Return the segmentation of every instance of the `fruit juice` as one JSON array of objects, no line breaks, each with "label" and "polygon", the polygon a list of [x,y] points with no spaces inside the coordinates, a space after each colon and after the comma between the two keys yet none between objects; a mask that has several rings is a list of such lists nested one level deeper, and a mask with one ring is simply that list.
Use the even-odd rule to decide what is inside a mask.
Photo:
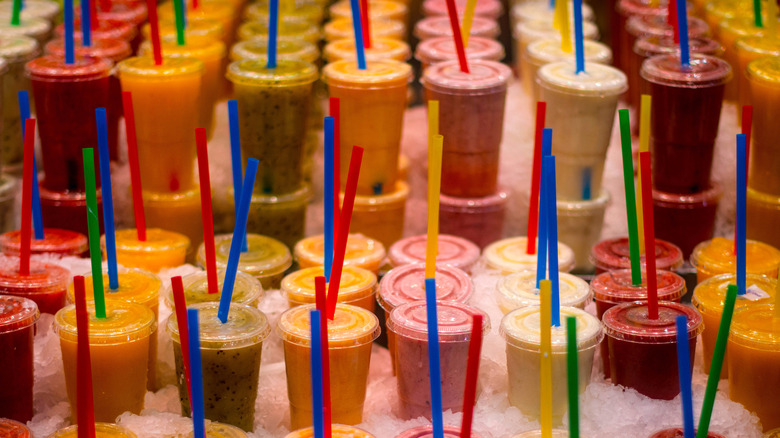
[{"label": "fruit juice", "polygon": [[[515,64],[515,69],[522,78],[522,60],[526,47],[532,42],[538,39],[560,38],[560,31],[552,27],[552,22],[534,21],[521,21],[516,24],[513,30],[514,60]],[[586,21],[582,23],[583,25],[583,36],[584,40],[598,40],[599,36],[598,28],[595,24]]]},{"label": "fruit juice", "polygon": [[396,191],[387,194],[374,196],[365,196],[359,195],[355,197],[353,212],[350,224],[350,230],[355,233],[362,234],[380,241],[387,248],[402,238],[404,229],[406,202],[409,196],[409,187],[406,183],[399,179],[396,184]]},{"label": "fruit juice", "polygon": [[[95,433],[96,438],[138,438],[135,434],[126,428],[110,423],[99,423],[95,423]],[[78,438],[78,425],[73,425],[59,430],[50,436],[50,438]]]},{"label": "fruit juice", "polygon": [[[284,273],[292,264],[292,257],[286,245],[276,239],[256,234],[250,233],[246,235],[247,251],[240,253],[238,269],[256,278],[265,290],[279,289]],[[215,248],[216,264],[219,269],[226,269],[232,244],[232,234],[215,236]],[[202,267],[206,267],[206,258],[205,243],[198,248],[197,258],[198,264]]]},{"label": "fruit juice", "polygon": [[[406,39],[406,26],[402,21],[383,19],[369,19],[371,36],[373,38],[390,38],[402,41]],[[326,42],[331,42],[343,39],[354,39],[354,29],[352,25],[351,18],[339,18],[333,17],[323,28],[324,37]]]},{"label": "fruit juice", "polygon": [[[189,308],[198,309],[198,316],[203,379],[203,392],[205,411],[205,418],[238,427],[246,431],[254,430],[255,403],[258,393],[259,373],[263,343],[271,331],[266,315],[254,307],[234,302],[230,304],[227,322],[222,323],[218,316],[219,302],[203,302],[196,304],[190,304]],[[173,343],[177,382],[182,411],[185,416],[191,416],[189,394],[185,377],[176,313],[173,313],[167,323],[167,329],[171,335]]]},{"label": "fruit juice", "polygon": [[508,192],[502,191],[496,193],[488,196],[476,198],[463,198],[440,195],[440,233],[457,236],[473,242],[481,249],[498,240],[503,236],[504,224]]},{"label": "fruit juice", "polygon": [[[599,274],[609,271],[627,269],[631,268],[629,239],[626,237],[620,238],[604,240],[593,246],[590,256],[590,261],[596,268],[596,273]],[[673,271],[679,268],[684,262],[682,251],[674,244],[656,238],[655,243],[655,247],[656,269],[663,270]],[[644,256],[640,256],[640,262],[643,267],[645,263]]]},{"label": "fruit juice", "polygon": [[[399,21],[408,25],[408,8],[404,3],[386,0],[371,0],[369,11],[369,20],[380,19],[387,19]],[[352,12],[350,0],[342,0],[334,3],[329,9],[331,19],[342,18],[352,21]]]},{"label": "fruit juice", "polygon": [[604,215],[610,200],[609,192],[602,190],[597,198],[579,201],[557,201],[558,239],[569,246],[574,251],[576,263],[573,271],[587,273],[593,272],[595,268],[589,259],[591,248],[599,241],[604,223]]},{"label": "fruit juice", "polygon": [[[316,45],[303,40],[279,40],[277,43],[277,58],[287,60],[298,60],[307,62],[317,65],[320,55],[320,53]],[[268,40],[254,39],[236,43],[230,50],[230,61],[237,61],[245,59],[263,60],[267,59],[268,47]]]},{"label": "fruit juice", "polygon": [[[371,43],[371,47],[365,49],[366,62],[371,62],[379,60],[393,60],[403,62],[408,61],[411,56],[411,50],[408,44],[402,41],[396,39],[386,38],[372,38]],[[344,39],[329,43],[324,47],[323,56],[326,62],[333,62],[341,60],[356,60],[356,52],[354,39]]]},{"label": "fruit juice", "polygon": [[652,16],[654,15],[666,17],[668,12],[666,1],[662,2],[654,2],[650,0],[619,0],[616,5],[615,13],[611,21],[611,44],[614,56],[614,66],[619,69],[623,70],[627,64],[627,60],[632,48],[628,45],[630,40],[629,34],[626,29],[627,20],[631,17],[636,16]]},{"label": "fruit juice", "polygon": [[[455,44],[452,36],[443,36],[421,41],[417,46],[415,53],[415,57],[422,65],[424,70],[434,64],[446,61],[457,61],[458,57]],[[503,59],[505,55],[505,51],[503,45],[496,40],[479,37],[470,37],[468,47],[465,48],[466,57],[470,60],[469,67],[471,69],[474,60],[488,60],[497,62]]]},{"label": "fruit juice", "polygon": [[[265,60],[253,60],[247,59],[230,64],[227,75],[233,86],[238,105],[242,154],[244,158],[257,157],[260,161],[255,189],[260,194],[284,194],[293,192],[300,188],[303,180],[302,167],[307,118],[311,104],[313,84],[317,77],[317,69],[313,64],[297,60],[277,60],[276,68],[268,68]],[[263,123],[256,122],[263,119]]]},{"label": "fruit juice", "polygon": [[[495,292],[496,300],[502,313],[506,314],[515,309],[525,307],[540,305],[539,290],[536,285],[536,270],[530,270],[502,276],[497,283]],[[559,287],[560,301],[560,306],[575,307],[583,310],[592,300],[592,294],[588,283],[577,276],[566,273],[559,273],[559,279],[560,283]]]},{"label": "fruit juice", "polygon": [[[86,204],[86,193],[77,191],[51,191],[46,189],[44,180],[40,187],[41,208],[45,228],[59,228],[74,231],[86,235],[88,234],[88,228]],[[99,225],[101,233],[103,232],[102,207],[102,194],[99,189],[97,192],[97,202]]]},{"label": "fruit juice", "polygon": [[[433,427],[430,425],[424,425],[409,429],[395,436],[395,438],[434,438]],[[457,438],[461,437],[461,428],[454,426],[445,426],[443,428],[443,436],[447,438]],[[472,431],[471,434],[471,438],[480,438],[480,435]]]},{"label": "fruit juice", "polygon": [[0,435],[2,435],[11,438],[31,438],[32,435],[29,429],[23,424],[19,422],[10,419],[4,418],[0,418]]},{"label": "fruit juice", "polygon": [[[742,16],[728,19],[722,21],[717,29],[716,33],[719,41],[723,44],[724,50],[723,58],[734,68],[738,65],[736,42],[740,37],[755,36],[761,37],[765,35],[765,28],[755,26],[755,19],[751,16]],[[736,101],[738,94],[739,80],[734,80],[727,83],[724,99],[731,101]],[[742,119],[739,111],[737,115],[738,120]]]},{"label": "fruit juice", "polygon": [[[653,190],[653,210],[656,238],[665,240],[680,247],[684,260],[689,257],[696,245],[713,237],[716,215],[722,192],[718,186],[714,186],[701,192],[689,194],[681,194],[669,193]],[[748,221],[752,216],[748,214]],[[751,230],[750,225],[747,230]]]},{"label": "fruit juice", "polygon": [[[393,310],[387,323],[387,330],[393,332],[395,340],[394,354],[401,414],[401,419],[412,419],[423,416],[431,418],[431,401],[428,347],[428,324],[425,301],[416,301],[401,305]],[[464,391],[473,317],[480,314],[483,318],[482,329],[483,336],[489,332],[490,328],[489,316],[480,310],[463,304],[450,302],[439,302],[436,306],[438,326],[439,357],[441,372],[442,410],[462,411]]]},{"label": "fruit juice", "polygon": [[[343,269],[337,299],[339,303],[348,304],[374,312],[375,308],[375,296],[378,289],[377,277],[374,273],[362,268],[346,265]],[[325,276],[323,267],[312,267],[296,271],[288,275],[282,280],[281,293],[286,296],[290,307],[315,303],[315,277]]]},{"label": "fruit juice", "polygon": [[[322,23],[324,15],[324,8],[318,2],[309,0],[303,1],[294,1],[292,7],[289,11],[282,11],[286,14],[305,19],[313,25],[319,26]],[[256,2],[249,5],[244,12],[245,21],[267,21],[269,16],[269,1]]]},{"label": "fruit juice", "polygon": [[[483,251],[482,256],[488,269],[498,270],[503,274],[508,274],[514,272],[519,272],[531,269],[536,269],[537,265],[537,254],[526,254],[527,242],[527,238],[523,236],[500,240],[488,245]],[[567,245],[558,241],[558,260],[560,272],[569,272],[575,267],[575,258],[574,251]]]},{"label": "fruit juice", "polygon": [[407,103],[407,85],[413,77],[411,66],[402,62],[385,60],[367,63],[367,69],[361,71],[355,62],[345,60],[330,63],[323,68],[323,81],[328,85],[330,96],[340,98],[341,103],[340,114],[342,126],[351,126],[349,130],[342,130],[340,137],[341,171],[342,190],[346,182],[352,147],[358,145],[365,148],[358,182],[357,193],[361,195],[376,195],[390,192],[395,189],[404,113]]},{"label": "fruit juice", "polygon": [[[24,2],[21,12],[21,17],[26,19],[29,18],[40,18],[52,23],[56,20],[61,11],[59,3],[55,1],[41,0],[29,0]],[[0,2],[0,15],[11,17],[13,9],[13,1]]]},{"label": "fruit juice", "polygon": [[[112,421],[126,410],[138,415],[143,408],[146,391],[151,337],[156,333],[157,323],[153,312],[146,306],[123,301],[107,299],[105,303],[106,311],[106,318],[96,318],[93,302],[87,303],[89,326],[89,341],[93,385],[94,409],[95,420],[105,422]],[[76,377],[77,373],[77,330],[75,305],[69,305],[55,314],[55,329],[59,336],[67,390],[72,416],[77,417]]]},{"label": "fruit juice", "polygon": [[[3,358],[4,372],[0,378],[0,417],[7,418],[21,422],[31,421],[33,415],[34,350],[33,345],[36,323],[40,315],[38,308],[34,301],[21,297],[0,295],[0,354]],[[14,437],[19,436],[14,434],[6,435],[7,429],[17,429],[9,424],[0,423],[0,435]]]},{"label": "fruit juice", "polygon": [[[60,257],[69,256],[74,256],[79,257],[85,254],[88,249],[88,241],[86,236],[80,233],[68,230],[52,228],[44,228],[44,239],[31,238],[31,254],[47,254]],[[10,256],[19,256],[21,248],[21,230],[14,230],[0,235],[0,252]]]},{"label": "fruit juice", "polygon": [[[183,277],[183,284],[185,301],[188,307],[194,304],[208,302],[219,302],[223,285],[226,270],[218,269],[217,274],[217,289],[218,293],[210,294],[208,287],[208,280],[206,271],[199,271]],[[237,271],[231,299],[232,303],[246,304],[251,307],[257,307],[264,295],[263,289],[260,283],[255,277],[240,271]],[[171,309],[175,310],[175,306],[172,288],[167,285],[163,294],[165,301]]]},{"label": "fruit juice", "polygon": [[15,225],[16,215],[14,211],[15,198],[17,193],[17,179],[11,176],[0,174],[0,231],[5,232],[9,232],[15,229]]},{"label": "fruit juice", "polygon": [[[236,8],[231,2],[226,2],[218,0],[200,1],[197,9],[187,8],[187,24],[205,19],[210,20],[217,20],[222,25],[223,31],[223,41],[228,48],[233,43],[239,18]],[[175,21],[175,12],[172,3],[165,2],[158,5],[158,16],[160,20],[166,20]]]},{"label": "fruit juice", "polygon": [[[362,422],[362,414],[365,398],[372,343],[379,336],[380,330],[377,318],[374,314],[362,308],[344,304],[337,304],[334,317],[328,321],[329,366],[330,370],[331,398],[334,402],[331,409],[331,418],[334,423],[349,424],[358,424]],[[292,430],[310,426],[312,421],[311,378],[311,363],[310,354],[311,344],[310,311],[315,309],[313,304],[292,307],[282,314],[277,325],[277,332],[283,340],[291,423]]]},{"label": "fruit juice", "polygon": [[67,286],[70,280],[70,271],[58,265],[48,263],[34,259],[30,261],[30,275],[23,275],[19,274],[19,257],[0,256],[0,294],[17,296],[27,298],[35,302],[40,312],[54,314],[65,305],[65,299]]},{"label": "fruit juice", "polygon": [[775,227],[777,223],[780,223],[780,197],[767,194],[748,188],[747,193],[747,237],[756,240],[764,242],[776,247],[780,246],[780,238]]},{"label": "fruit juice", "polygon": [[[713,239],[700,243],[693,251],[690,261],[697,271],[697,281],[701,283],[708,278],[725,273],[736,273],[736,253],[733,239],[729,239],[721,237],[714,237]],[[773,278],[778,278],[778,265],[780,265],[780,250],[759,241],[747,240],[746,249],[746,273],[764,275]]]},{"label": "fruit juice", "polygon": [[[513,406],[519,408],[525,415],[538,420],[540,416],[540,380],[541,346],[540,309],[537,305],[513,310],[501,320],[500,333],[506,341],[506,352],[508,375],[508,389],[509,403]],[[603,337],[602,326],[598,319],[583,310],[570,307],[560,307],[561,322],[570,317],[575,317],[577,322],[577,349],[579,388],[579,394],[584,393],[590,381],[594,356],[597,346]],[[567,386],[567,337],[566,324],[551,327],[552,375],[552,408],[553,422],[556,426],[561,424],[568,407]]]},{"label": "fruit juice", "polygon": [[21,17],[19,25],[14,25],[10,23],[10,16],[6,16],[0,20],[0,35],[3,38],[10,38],[24,36],[33,38],[42,46],[47,42],[51,34],[52,24],[48,21],[42,18],[32,17]]},{"label": "fruit juice", "polygon": [[[227,424],[223,424],[211,421],[208,424],[205,429],[206,437],[209,438],[248,438],[248,435],[241,429]],[[187,438],[194,438],[194,433],[190,433]]]},{"label": "fruit juice", "polygon": [[[458,268],[469,273],[480,257],[480,248],[473,243],[465,239],[455,236],[444,234],[438,234],[438,246],[436,252],[436,263],[440,266],[444,264]],[[427,241],[427,235],[423,234],[402,239],[391,246],[388,252],[388,256],[391,266],[396,267],[426,261]]]},{"label": "fruit juice", "polygon": [[[672,428],[670,429],[665,429],[654,433],[650,438],[684,438],[684,430],[681,428]],[[727,438],[720,434],[713,432],[708,431],[706,437],[709,438]]]},{"label": "fruit juice", "polygon": [[[355,427],[337,424],[332,424],[331,426],[332,438],[375,438],[373,435],[361,429]],[[312,427],[307,427],[307,428],[296,430],[286,435],[285,438],[314,438],[314,431]]]},{"label": "fruit juice", "polygon": [[[300,39],[311,43],[317,45],[322,36],[318,26],[314,26],[308,21],[299,17],[285,16],[281,16],[277,31],[279,40],[293,40]],[[242,41],[256,39],[268,40],[268,21],[248,21],[240,25],[238,29],[238,40]]]},{"label": "fruit juice", "polygon": [[[310,197],[310,190],[308,186],[304,185],[294,192],[282,195],[253,193],[250,203],[249,214],[247,225],[247,232],[259,234],[274,238],[282,242],[291,249],[304,237],[304,233],[306,221],[306,210]],[[230,189],[228,199],[231,213],[234,213],[233,195]],[[225,230],[233,230],[234,214],[229,219],[229,227]]]},{"label": "fruit juice", "polygon": [[188,191],[169,193],[162,193],[143,190],[143,199],[145,210],[147,228],[156,228],[173,231],[185,235],[190,241],[190,249],[187,255],[187,260],[194,259],[194,251],[203,241],[203,231],[200,193],[198,189]]},{"label": "fruit juice", "polygon": [[[709,1],[704,8],[704,12],[703,16],[712,29],[716,29],[722,20],[748,15],[753,16],[753,1],[735,0],[717,0],[715,1]],[[765,10],[766,6],[764,1],[760,9]]]},{"label": "fruit juice", "polygon": [[780,176],[776,173],[780,166],[780,149],[776,141],[780,133],[780,127],[776,126],[776,120],[772,117],[780,108],[780,57],[769,57],[751,62],[746,67],[747,84],[753,107],[753,127],[749,181],[750,187],[760,192],[780,195]]},{"label": "fruit juice", "polygon": [[[205,70],[204,63],[194,58],[165,58],[161,65],[156,65],[151,57],[133,57],[121,62],[117,67],[123,91],[132,92],[135,115],[139,161],[144,164],[140,167],[140,175],[146,190],[158,192],[172,192],[194,188],[193,168],[196,155],[195,146],[195,129],[200,122],[201,112],[192,110],[202,108],[204,101],[201,95]],[[161,228],[179,231],[174,228]]]},{"label": "fruit juice", "polygon": [[[704,326],[702,333],[702,348],[704,359],[704,373],[709,373],[726,296],[728,284],[737,284],[736,274],[722,274],[710,278],[698,284],[693,292],[692,303],[702,315]],[[776,291],[777,280],[762,275],[748,274],[746,278],[746,286],[749,294],[738,295],[735,304],[735,309],[750,305],[754,302],[766,303],[774,302]],[[724,358],[721,379],[728,379],[728,354]],[[755,294],[749,291],[756,290]]]},{"label": "fruit juice", "polygon": [[[476,3],[474,11],[474,16],[481,17],[493,20],[498,21],[503,13],[503,9],[502,2],[498,0],[484,0]],[[448,16],[448,9],[446,0],[425,0],[422,5],[422,12],[425,17],[440,16]],[[467,2],[464,0],[456,0],[455,3],[459,17],[462,17]]]},{"label": "fruit juice", "polygon": [[[188,21],[185,31],[185,39],[192,37],[201,38],[201,37],[218,39],[225,43],[224,31],[224,27],[218,20],[205,18],[200,18]],[[158,25],[161,39],[174,38],[177,36],[177,31],[175,19],[159,19]],[[147,23],[141,28],[141,32],[145,40],[151,40],[151,25]]]},{"label": "fruit juice", "polygon": [[[137,232],[134,228],[115,231],[116,247],[116,255],[118,264],[130,268],[137,268],[156,273],[165,268],[173,268],[184,264],[186,255],[190,245],[190,241],[185,235],[156,228],[146,229],[146,241],[138,241]],[[104,258],[106,258],[105,236],[101,236],[101,248]]]},{"label": "fruit juice", "polygon": [[[377,274],[381,263],[385,260],[386,251],[381,242],[372,239],[360,234],[350,234],[347,239],[346,249],[344,259],[344,266],[355,266],[363,268]],[[305,238],[296,244],[294,250],[294,256],[301,269],[311,267],[324,265],[324,236],[320,234],[315,236]],[[336,246],[336,242],[334,242],[334,251]]]},{"label": "fruit juice", "polygon": [[87,57],[76,57],[74,64],[69,65],[64,62],[64,58],[49,55],[35,59],[26,65],[26,71],[31,80],[41,145],[42,164],[46,177],[42,185],[51,190],[58,191],[73,190],[84,191],[84,175],[82,153],[82,148],[97,145],[97,133],[94,127],[94,109],[100,107],[108,107],[110,101],[109,88],[109,77],[111,73],[112,62],[106,59]]},{"label": "fruit juice", "polygon": [[25,64],[40,55],[40,51],[37,41],[28,37],[20,36],[0,39],[0,57],[5,61],[8,71],[2,75],[2,105],[5,109],[2,113],[2,133],[0,133],[0,161],[4,173],[14,172],[21,176],[21,171],[23,156],[22,120],[18,111],[18,91],[31,90],[30,80],[25,73]]},{"label": "fruit juice", "polygon": [[[449,18],[448,16],[433,16],[424,18],[416,23],[414,29],[414,36],[420,40],[424,40],[444,36],[452,37],[453,33]],[[472,17],[472,25],[470,29],[470,37],[479,37],[491,39],[498,39],[500,32],[499,24],[494,20],[477,16]]]}]

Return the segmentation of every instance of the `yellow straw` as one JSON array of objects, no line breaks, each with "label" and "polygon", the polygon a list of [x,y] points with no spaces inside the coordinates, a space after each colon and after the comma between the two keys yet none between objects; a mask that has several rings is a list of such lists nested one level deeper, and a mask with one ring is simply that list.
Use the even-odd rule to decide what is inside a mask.
[{"label": "yellow straw", "polygon": [[765,22],[766,32],[769,38],[773,40],[777,38],[777,24],[778,6],[775,1],[767,1],[767,14],[768,18]]},{"label": "yellow straw", "polygon": [[430,279],[435,278],[435,260],[437,255],[438,245],[439,213],[439,199],[441,179],[441,170],[443,139],[441,135],[435,134],[432,139],[432,142],[429,148],[428,200],[428,228],[426,254],[425,276]]},{"label": "yellow straw", "polygon": [[468,43],[474,15],[477,0],[467,0],[462,24],[461,28],[461,32],[463,43],[464,49],[468,47]]},{"label": "yellow straw", "polygon": [[540,283],[540,302],[541,306],[540,311],[540,354],[541,394],[540,400],[541,406],[541,424],[542,438],[552,438],[552,356],[551,333],[551,282],[543,279]]},{"label": "yellow straw", "polygon": [[569,16],[568,5],[568,1],[562,0],[556,2],[556,5],[561,5],[556,7],[556,17],[560,31],[562,41],[561,42],[561,48],[564,53],[572,53],[573,51],[570,30],[570,25],[568,17]]},{"label": "yellow straw", "polygon": [[[639,152],[644,152],[649,151],[650,119],[651,101],[651,95],[642,94],[641,98],[639,136]],[[641,194],[642,190],[641,168],[638,169],[637,188],[638,195],[636,200],[637,208],[637,221],[638,229],[640,254],[645,254],[644,228],[643,219],[643,207]]]}]

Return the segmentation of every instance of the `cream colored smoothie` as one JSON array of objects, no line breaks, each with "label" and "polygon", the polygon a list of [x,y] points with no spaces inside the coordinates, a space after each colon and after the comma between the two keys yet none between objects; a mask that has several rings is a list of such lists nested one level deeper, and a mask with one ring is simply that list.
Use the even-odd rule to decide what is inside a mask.
[{"label": "cream colored smoothie", "polygon": [[[540,290],[536,286],[536,269],[502,276],[497,283],[495,294],[499,307],[505,315],[515,309],[540,305]],[[588,283],[577,276],[566,273],[559,273],[559,289],[560,305],[582,309],[591,301],[592,295]]]},{"label": "cream colored smoothie", "polygon": [[[523,236],[500,240],[490,245],[483,250],[482,256],[487,268],[501,271],[504,274],[529,270],[536,269],[537,263],[537,254],[526,254],[527,238]],[[575,267],[575,258],[574,251],[568,246],[560,242],[558,244],[558,260],[560,272],[569,272]]]}]

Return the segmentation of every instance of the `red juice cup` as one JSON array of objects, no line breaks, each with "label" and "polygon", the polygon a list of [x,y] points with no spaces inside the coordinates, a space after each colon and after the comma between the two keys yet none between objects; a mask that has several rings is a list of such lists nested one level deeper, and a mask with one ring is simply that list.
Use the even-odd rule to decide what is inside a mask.
[{"label": "red juice cup", "polygon": [[[434,438],[433,427],[430,425],[424,425],[409,429],[395,436],[395,438]],[[443,426],[443,434],[445,438],[459,438],[461,435],[461,429],[456,426]],[[477,433],[472,431],[471,434],[471,438],[482,438]]]},{"label": "red juice cup", "polygon": [[[86,201],[86,193],[75,191],[52,191],[45,188],[45,180],[40,188],[41,206],[44,223],[44,228],[59,228],[74,231],[88,236]],[[97,192],[97,202],[100,233],[103,234],[102,205],[102,193],[99,189]]]},{"label": "red juice cup", "polygon": [[614,56],[614,66],[619,69],[623,70],[627,64],[627,60],[631,50],[629,43],[630,38],[626,28],[626,23],[630,17],[639,16],[659,16],[666,17],[668,12],[667,1],[654,2],[650,0],[620,0],[616,2],[615,13],[612,18],[611,23],[611,43]]},{"label": "red juice cup", "polygon": [[483,197],[469,198],[452,197],[442,194],[440,196],[440,233],[461,237],[476,244],[481,249],[498,240],[503,236],[508,194],[504,191],[500,191],[494,194]]},{"label": "red juice cup", "polygon": [[673,243],[679,247],[685,260],[689,257],[696,245],[703,241],[711,239],[714,232],[716,215],[722,192],[718,186],[714,186],[701,192],[688,194],[677,194],[653,190],[653,210],[656,238]]},{"label": "red juice cup", "polygon": [[[443,36],[452,38],[453,32],[451,24],[448,16],[433,16],[424,18],[417,22],[414,28],[414,36],[420,40],[425,40]],[[491,39],[497,39],[500,34],[500,28],[498,23],[494,20],[478,16],[472,17],[472,25],[470,31],[470,37],[479,37]]]},{"label": "red juice cup", "polygon": [[[649,438],[685,438],[684,432],[682,428],[671,428],[658,431],[652,434]],[[708,431],[706,438],[726,438],[725,436],[717,433]]]},{"label": "red juice cup", "polygon": [[31,438],[32,435],[29,429],[23,424],[19,422],[9,419],[4,418],[0,418],[0,436],[12,438]]},{"label": "red juice cup", "polygon": [[746,75],[753,106],[753,131],[750,157],[751,161],[749,179],[749,186],[757,191],[769,194],[780,195],[780,176],[777,171],[780,167],[780,146],[777,142],[780,131],[780,127],[773,115],[780,111],[780,57],[768,57],[748,63]]},{"label": "red juice cup", "polygon": [[498,62],[483,60],[470,60],[469,65],[470,73],[462,73],[457,60],[434,64],[425,70],[421,81],[425,89],[426,100],[438,100],[440,107],[439,131],[444,137],[442,160],[441,185],[443,194],[461,197],[480,197],[494,194],[497,190],[500,148],[502,139],[504,114],[508,81],[513,76],[510,68]]},{"label": "red juice cup", "polygon": [[[27,422],[33,418],[33,386],[34,354],[33,345],[36,323],[40,315],[37,305],[34,301],[21,297],[0,295],[0,355],[3,359],[4,372],[0,377],[0,418],[7,418],[21,422]],[[29,430],[26,435],[20,432],[27,429],[20,424],[17,426],[8,420],[2,419],[0,423],[0,436],[7,437],[29,437]]]},{"label": "red juice cup", "polygon": [[70,271],[60,266],[31,259],[29,275],[20,275],[19,270],[19,259],[16,257],[0,256],[0,294],[17,296],[27,298],[35,302],[41,313],[54,314],[66,304],[66,293],[70,277]]},{"label": "red juice cup", "polygon": [[[429,371],[427,310],[425,300],[407,303],[393,309],[387,322],[388,332],[393,332],[395,340],[394,354],[402,419],[411,419],[423,416],[431,418],[431,400]],[[437,302],[438,336],[441,370],[442,409],[460,413],[462,408],[472,324],[472,318],[476,315],[483,315],[483,336],[490,332],[489,316],[480,310],[463,304],[450,302]]]},{"label": "red juice cup", "polygon": [[610,375],[614,384],[634,389],[651,399],[672,400],[680,393],[677,359],[676,325],[675,320],[677,316],[685,316],[687,320],[691,373],[693,366],[697,337],[703,328],[701,316],[694,307],[661,300],[658,304],[659,319],[649,319],[648,314],[648,306],[646,302],[634,302],[617,305],[604,313],[602,319],[609,348]]},{"label": "red juice cup", "polygon": [[[460,269],[468,273],[480,257],[480,249],[473,243],[465,239],[453,235],[439,234],[438,239],[438,246],[436,260],[437,265],[446,264]],[[427,235],[419,235],[402,239],[394,244],[389,248],[388,255],[391,266],[396,267],[426,261]]]},{"label": "red juice cup", "polygon": [[18,107],[18,91],[31,89],[30,81],[25,72],[25,64],[40,55],[40,49],[37,41],[29,37],[21,36],[0,39],[0,56],[6,63],[8,70],[2,77],[3,88],[2,107],[8,109],[2,112],[2,132],[0,132],[0,160],[3,172],[21,175],[22,171],[23,151],[22,121],[18,110],[11,110]]},{"label": "red juice cup", "polygon": [[[85,254],[88,249],[88,242],[87,237],[83,234],[69,230],[54,228],[44,228],[44,239],[31,238],[31,254],[47,254],[60,257],[67,256],[74,256],[79,257]],[[18,257],[21,249],[21,230],[15,230],[0,235],[0,250],[3,254]]]},{"label": "red juice cup", "polygon": [[[629,243],[628,237],[605,240],[593,246],[590,255],[590,261],[596,268],[596,274],[600,274],[608,271],[627,269],[631,267]],[[656,239],[655,244],[656,267],[660,270],[664,270],[673,271],[679,268],[684,263],[683,254],[679,247],[667,241]],[[641,261],[641,265],[645,267],[645,260],[643,255]]]},{"label": "red juice cup", "polygon": [[86,147],[94,147],[97,143],[97,132],[95,128],[94,113],[95,108],[108,107],[109,101],[109,78],[111,74],[112,62],[106,59],[90,57],[77,56],[74,64],[69,65],[65,63],[64,58],[49,55],[35,59],[27,64],[26,71],[31,80],[36,109],[41,146],[43,169],[46,175],[42,185],[50,190],[56,191],[77,190],[83,192],[85,188],[82,149]]},{"label": "red juice cup", "polygon": [[[446,61],[454,61],[458,59],[458,55],[456,49],[452,36],[444,36],[421,41],[417,46],[414,56],[422,65],[422,69],[426,69],[431,65]],[[497,41],[493,39],[478,37],[470,37],[469,44],[465,49],[466,57],[470,60],[486,60],[498,62],[504,58],[505,52],[503,45]],[[470,69],[473,62],[469,62]]]}]

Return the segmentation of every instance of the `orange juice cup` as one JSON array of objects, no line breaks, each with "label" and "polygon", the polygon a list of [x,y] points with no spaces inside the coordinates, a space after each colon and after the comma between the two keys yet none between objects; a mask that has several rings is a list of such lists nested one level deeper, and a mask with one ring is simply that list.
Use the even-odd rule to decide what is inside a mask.
[{"label": "orange juice cup", "polygon": [[[690,262],[697,270],[697,282],[700,283],[709,278],[718,275],[728,273],[736,273],[736,253],[733,239],[715,237],[696,246],[691,255]],[[761,242],[747,240],[746,253],[746,273],[764,275],[773,278],[778,278],[778,267],[780,263],[780,250]]]},{"label": "orange juice cup", "polygon": [[[344,263],[345,266],[357,266],[378,274],[379,268],[385,258],[386,254],[385,248],[380,242],[359,234],[349,234],[347,241]],[[318,235],[303,239],[296,244],[294,251],[294,256],[301,269],[311,267],[324,265],[324,235]]]},{"label": "orange juice cup", "polygon": [[[374,312],[375,308],[375,296],[378,289],[377,276],[372,272],[365,269],[353,266],[345,266],[343,269],[338,294],[338,302],[355,306]],[[281,293],[287,297],[290,307],[315,303],[315,277],[324,276],[324,267],[310,267],[291,273],[284,278],[281,285]]]},{"label": "orange juice cup", "polygon": [[[190,240],[182,234],[150,227],[146,232],[146,241],[138,241],[136,229],[126,229],[116,231],[116,240],[117,262],[121,265],[128,268],[137,268],[156,273],[165,268],[173,268],[184,264],[186,255],[190,246]],[[105,243],[105,236],[101,236],[101,249],[105,259],[106,254]]]}]

